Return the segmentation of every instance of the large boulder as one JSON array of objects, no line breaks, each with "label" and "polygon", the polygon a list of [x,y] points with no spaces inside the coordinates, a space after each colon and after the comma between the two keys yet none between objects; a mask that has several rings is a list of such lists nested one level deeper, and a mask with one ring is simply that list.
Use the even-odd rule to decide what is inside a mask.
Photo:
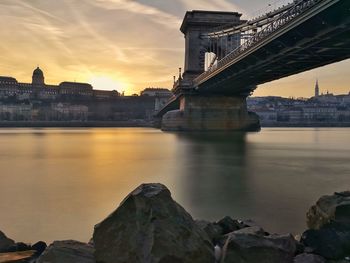
[{"label": "large boulder", "polygon": [[302,244],[313,252],[326,258],[327,259],[342,259],[345,257],[350,255],[350,225],[340,224],[335,223],[331,223],[323,226],[318,230],[311,229],[304,232],[301,239]]},{"label": "large boulder", "polygon": [[333,194],[335,195],[321,197],[314,206],[311,207],[307,214],[307,224],[310,229],[319,229],[323,226],[329,223],[333,222],[341,224],[346,224],[350,225],[350,191],[345,192],[337,193]]},{"label": "large boulder", "polygon": [[326,260],[322,257],[317,255],[304,253],[295,257],[294,262],[295,263],[326,263]]},{"label": "large boulder", "polygon": [[296,249],[296,242],[292,235],[275,235],[265,236],[263,231],[256,229],[249,229],[245,230],[236,231],[228,235],[223,248],[221,262],[226,263],[292,263]]},{"label": "large boulder", "polygon": [[93,252],[94,254],[94,248],[90,245],[76,241],[70,240],[65,241],[55,241],[49,246],[47,248],[38,259],[36,262],[39,263],[95,263],[94,257]]},{"label": "large boulder", "polygon": [[126,197],[117,210],[95,227],[94,236],[95,256],[97,263],[198,263],[214,263],[214,247],[207,234],[199,227],[196,224],[190,215],[179,205],[172,199],[170,191],[163,185],[159,184],[143,184],[136,189]]},{"label": "large boulder", "polygon": [[15,246],[15,242],[11,239],[8,238],[4,233],[0,231],[0,253],[3,252],[8,252],[11,247]]}]

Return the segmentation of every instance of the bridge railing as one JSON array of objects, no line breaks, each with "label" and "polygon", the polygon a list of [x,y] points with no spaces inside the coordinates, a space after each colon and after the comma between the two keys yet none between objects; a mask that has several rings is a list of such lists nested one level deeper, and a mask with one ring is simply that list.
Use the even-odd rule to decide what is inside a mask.
[{"label": "bridge railing", "polygon": [[195,86],[199,84],[214,72],[226,65],[233,60],[243,53],[247,51],[253,47],[260,42],[261,42],[285,25],[317,4],[325,0],[297,0],[291,8],[282,15],[277,19],[273,21],[260,31],[254,34],[242,44],[220,60],[205,72],[200,75],[194,79],[194,84]]},{"label": "bridge railing", "polygon": [[259,16],[255,17],[250,20],[246,21],[242,24],[237,26],[237,25],[231,26],[233,25],[228,24],[217,27],[213,29],[209,32],[207,34],[203,34],[207,37],[216,37],[216,36],[221,34],[222,35],[233,34],[243,32],[248,30],[254,27],[260,27],[265,25],[271,22],[271,18],[273,18],[288,10],[295,5],[295,0],[291,1],[292,0],[289,0],[289,3],[285,5],[281,6],[276,9]]}]

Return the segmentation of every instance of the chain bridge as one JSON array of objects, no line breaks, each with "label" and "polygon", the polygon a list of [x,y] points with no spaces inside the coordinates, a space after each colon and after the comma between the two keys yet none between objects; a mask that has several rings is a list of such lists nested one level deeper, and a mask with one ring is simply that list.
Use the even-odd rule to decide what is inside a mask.
[{"label": "chain bridge", "polygon": [[167,130],[197,131],[232,130],[256,130],[260,128],[258,116],[247,111],[246,98],[261,84],[350,58],[350,0],[295,0],[288,4],[254,19],[247,21],[241,20],[241,14],[234,12],[188,11],[180,28],[185,37],[185,62],[184,73],[180,75],[173,88],[174,97],[170,99],[167,105],[157,113],[157,117],[162,118],[162,129]]}]

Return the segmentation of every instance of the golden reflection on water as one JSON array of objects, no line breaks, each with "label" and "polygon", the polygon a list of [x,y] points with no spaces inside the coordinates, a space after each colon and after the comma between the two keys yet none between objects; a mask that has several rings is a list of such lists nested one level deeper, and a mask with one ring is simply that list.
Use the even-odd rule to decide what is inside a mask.
[{"label": "golden reflection on water", "polygon": [[164,133],[153,129],[122,128],[118,129],[0,129],[0,229],[18,241],[34,242],[38,240],[52,241],[66,239],[89,240],[93,230],[93,226],[113,211],[127,194],[141,183],[150,182],[160,182],[166,184],[172,192],[175,199],[197,218],[215,220],[227,215],[239,218],[253,218],[269,230],[287,232],[287,231],[300,232],[304,228],[306,210],[321,195],[349,188],[350,154],[350,129],[266,129],[259,133],[209,134],[182,134]]}]

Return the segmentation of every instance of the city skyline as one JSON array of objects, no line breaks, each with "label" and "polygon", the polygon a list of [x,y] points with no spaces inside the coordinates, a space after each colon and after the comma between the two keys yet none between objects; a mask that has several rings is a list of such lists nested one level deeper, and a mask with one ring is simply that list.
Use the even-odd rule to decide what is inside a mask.
[{"label": "city skyline", "polygon": [[[156,1],[96,0],[70,1],[64,0],[59,2],[38,0],[29,2],[18,0],[13,1],[5,0],[0,3],[0,32],[3,36],[3,40],[0,44],[0,52],[6,54],[0,64],[0,75],[12,76],[21,81],[27,82],[33,67],[39,64],[45,72],[50,72],[46,80],[47,84],[57,84],[63,79],[73,81],[90,83],[97,89],[116,89],[127,94],[139,93],[144,87],[153,86],[171,88],[172,76],[176,74],[178,67],[183,67],[184,53],[184,40],[179,28],[186,10],[197,9],[239,11],[247,18],[263,13],[268,9],[277,6],[271,1],[236,1],[220,0],[213,2],[205,0],[195,1]],[[345,61],[262,85],[255,91],[254,96],[312,97],[313,93],[312,87],[318,77],[321,85],[335,94],[348,94],[350,77],[347,73],[350,61]]]},{"label": "city skyline", "polygon": [[[350,94],[350,91],[342,93],[335,93],[327,87],[323,87],[321,82],[320,84],[320,81],[318,77],[314,81],[314,86],[306,87],[309,88],[314,91],[313,92],[310,96],[306,97],[296,96],[289,96],[289,98],[311,98],[315,96],[316,97],[320,95],[326,95],[330,94],[335,95],[346,95]],[[133,96],[138,95],[142,95],[142,93],[146,89],[164,89],[161,87],[153,87],[150,86],[142,88],[138,93],[128,94],[125,95],[131,95]],[[34,72],[39,69],[40,69],[40,70],[45,76],[44,80],[42,81],[46,82],[42,85],[47,85],[51,87],[56,85],[52,83],[47,83],[45,80],[48,79],[45,74],[40,68],[39,64]],[[12,78],[20,83],[27,84],[22,81],[14,76],[1,76],[1,74],[0,73],[0,78],[3,77],[7,77]],[[106,89],[104,90],[100,88],[101,89],[95,89],[95,91],[116,91],[121,94],[123,93],[116,89],[112,90]],[[58,85],[62,84],[64,82],[68,82],[65,80],[57,80],[60,82],[56,84]],[[84,84],[84,82],[79,82],[75,80],[71,82],[68,83],[71,83]],[[261,95],[262,97],[265,96],[273,96],[278,97],[278,95],[273,94],[269,95]],[[92,88],[96,88],[92,83],[86,82],[86,84],[91,84]],[[33,79],[32,81],[28,80],[28,84],[32,83]],[[319,95],[315,95],[317,94],[315,89],[319,89],[317,91]],[[279,97],[283,97],[288,98],[285,96],[281,96]],[[254,95],[257,97],[260,95]],[[171,88],[168,89],[171,90]]]}]

